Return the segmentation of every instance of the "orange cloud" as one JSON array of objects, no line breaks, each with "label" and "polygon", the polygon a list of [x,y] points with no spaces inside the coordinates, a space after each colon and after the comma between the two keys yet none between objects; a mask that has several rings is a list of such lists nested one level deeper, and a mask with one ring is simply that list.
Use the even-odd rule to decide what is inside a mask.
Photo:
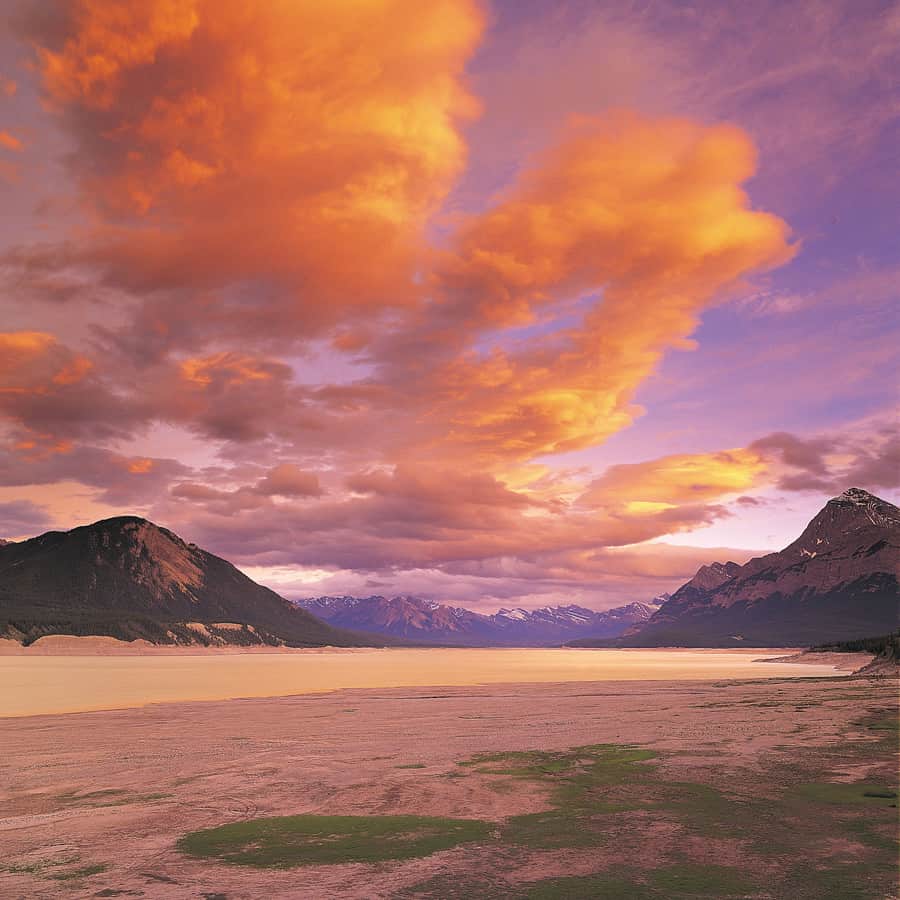
[{"label": "orange cloud", "polygon": [[23,146],[21,141],[9,132],[0,130],[0,147],[13,151],[18,152],[22,150]]},{"label": "orange cloud", "polygon": [[110,384],[104,372],[96,372],[93,361],[60,343],[54,335],[46,331],[22,331],[0,332],[0,427],[10,425],[13,433],[23,433],[24,442],[37,441],[41,452],[68,452],[72,447],[71,440],[77,436],[90,435],[92,440],[125,436],[136,423],[146,421],[148,412],[143,394],[136,395],[124,379],[115,385]]},{"label": "orange cloud", "polygon": [[74,444],[67,440],[56,440],[52,434],[42,434],[26,431],[28,437],[15,441],[12,446],[18,452],[28,461],[43,460],[56,455],[63,455],[71,453],[74,449]]},{"label": "orange cloud", "polygon": [[265,362],[256,358],[235,353],[222,352],[208,357],[187,359],[180,364],[180,373],[182,378],[193,385],[206,386],[215,382],[229,386],[251,381],[264,381],[273,377],[273,369],[267,368]]},{"label": "orange cloud", "polygon": [[181,424],[212,438],[243,441],[260,439],[270,432],[283,428],[289,407],[292,375],[291,367],[280,361],[240,352],[222,352],[202,357],[192,357],[156,370],[143,388],[155,418]]},{"label": "orange cloud", "polygon": [[84,357],[73,353],[60,345],[52,334],[35,331],[18,331],[14,332],[0,332],[0,394],[47,393],[54,385],[61,386],[75,383],[81,380],[92,367],[91,361]]},{"label": "orange cloud", "polygon": [[[439,315],[444,334],[431,335],[439,347],[449,334],[461,346],[479,334],[493,336],[494,347],[488,353],[462,352],[434,373],[428,384],[442,400],[432,415],[449,420],[448,442],[485,457],[522,459],[591,446],[628,424],[636,413],[630,399],[667,349],[687,347],[700,313],[739,280],[787,261],[793,254],[786,224],[775,216],[753,210],[740,186],[754,172],[755,156],[751,141],[732,126],[705,127],[686,120],[652,120],[622,114],[608,119],[576,122],[566,139],[525,172],[500,203],[465,224],[435,283],[443,298]],[[553,317],[579,298],[593,298],[576,326],[556,327]],[[536,326],[537,336],[521,340],[503,329],[524,325]]]},{"label": "orange cloud", "polygon": [[61,370],[54,375],[53,379],[53,383],[59,385],[66,385],[76,383],[84,378],[86,374],[92,370],[93,364],[91,360],[83,356],[75,356],[72,360],[65,365]]},{"label": "orange cloud", "polygon": [[424,223],[444,197],[463,166],[466,150],[457,125],[477,109],[461,82],[463,65],[479,40],[485,21],[476,0],[440,0],[416,5],[403,0],[337,1],[277,0],[255,5],[236,0],[137,0],[113,4],[100,0],[74,0],[64,35],[36,34],[47,95],[73,125],[81,147],[76,162],[86,198],[111,224],[99,237],[95,256],[125,281],[145,287],[226,283],[257,278],[279,286],[258,310],[237,304],[229,316],[219,311],[219,324],[239,334],[254,318],[256,326],[305,331],[351,307],[366,308],[409,302]]},{"label": "orange cloud", "polygon": [[707,503],[754,488],[769,469],[762,455],[752,449],[738,448],[719,452],[673,455],[640,463],[613,465],[593,482],[578,501],[583,505],[619,508],[632,515],[650,514],[688,504]]}]

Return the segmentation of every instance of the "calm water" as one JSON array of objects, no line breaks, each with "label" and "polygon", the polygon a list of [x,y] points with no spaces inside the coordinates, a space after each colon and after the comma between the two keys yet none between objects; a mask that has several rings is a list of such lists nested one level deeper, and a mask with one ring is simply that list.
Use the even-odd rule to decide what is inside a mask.
[{"label": "calm water", "polygon": [[327,691],[342,688],[372,688],[470,685],[474,684],[619,680],[683,680],[786,677],[840,674],[828,665],[753,662],[767,653],[716,651],[509,649],[392,649],[364,651],[296,651],[284,653],[248,653],[192,654],[186,651],[135,656],[0,656],[0,717],[138,707],[149,703],[279,696]]}]

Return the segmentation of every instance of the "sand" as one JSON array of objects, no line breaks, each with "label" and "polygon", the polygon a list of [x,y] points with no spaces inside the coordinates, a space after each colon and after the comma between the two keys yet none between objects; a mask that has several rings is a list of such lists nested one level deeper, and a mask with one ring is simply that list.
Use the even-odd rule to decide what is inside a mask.
[{"label": "sand", "polygon": [[[706,650],[442,649],[325,649],[272,652],[135,647],[107,638],[62,638],[0,655],[0,717],[38,715],[138,707],[153,703],[296,695],[348,688],[373,688],[596,681],[696,680],[730,678],[771,678],[795,675],[836,675],[845,660],[758,662],[785,654],[783,650]],[[100,649],[102,653],[71,652],[75,649]]]}]

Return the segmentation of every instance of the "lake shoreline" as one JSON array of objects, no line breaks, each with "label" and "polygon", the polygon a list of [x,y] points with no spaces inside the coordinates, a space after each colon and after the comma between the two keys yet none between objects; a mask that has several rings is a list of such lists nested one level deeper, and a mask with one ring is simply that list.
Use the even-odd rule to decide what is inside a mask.
[{"label": "lake shoreline", "polygon": [[629,648],[603,647],[567,647],[562,645],[542,647],[528,646],[458,646],[434,645],[341,647],[329,645],[307,647],[226,645],[220,646],[154,644],[145,640],[124,641],[116,638],[104,636],[47,635],[28,645],[9,639],[0,639],[0,656],[81,656],[128,655],[132,656],[245,654],[253,655],[331,653],[351,654],[377,651],[412,650],[514,651],[531,650],[559,650],[594,653],[664,652],[668,653],[723,652],[738,654],[777,654],[795,659],[805,652],[805,648],[794,646],[755,647],[739,646],[724,648],[665,647]]},{"label": "lake shoreline", "polygon": [[19,654],[0,656],[0,719],[137,708],[151,705],[283,697],[326,693],[347,689],[406,689],[585,682],[688,682],[733,679],[836,677],[845,674],[833,660],[774,661],[785,651],[741,650],[603,650],[587,652],[568,649],[319,648],[268,653],[236,650],[211,650],[203,654],[174,649],[146,654]]}]

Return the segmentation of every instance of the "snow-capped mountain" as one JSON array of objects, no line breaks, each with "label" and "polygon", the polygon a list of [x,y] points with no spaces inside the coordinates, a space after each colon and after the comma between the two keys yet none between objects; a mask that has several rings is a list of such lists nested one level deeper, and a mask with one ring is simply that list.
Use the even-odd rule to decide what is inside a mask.
[{"label": "snow-capped mountain", "polygon": [[409,596],[334,597],[328,596],[294,601],[297,605],[334,626],[356,629],[434,644],[478,646],[502,645],[509,646],[554,646],[579,637],[616,637],[631,626],[647,620],[664,600],[658,597],[649,603],[635,602],[622,607],[600,612],[576,605],[545,607],[538,609],[504,608],[491,615],[484,615],[467,609]]}]

